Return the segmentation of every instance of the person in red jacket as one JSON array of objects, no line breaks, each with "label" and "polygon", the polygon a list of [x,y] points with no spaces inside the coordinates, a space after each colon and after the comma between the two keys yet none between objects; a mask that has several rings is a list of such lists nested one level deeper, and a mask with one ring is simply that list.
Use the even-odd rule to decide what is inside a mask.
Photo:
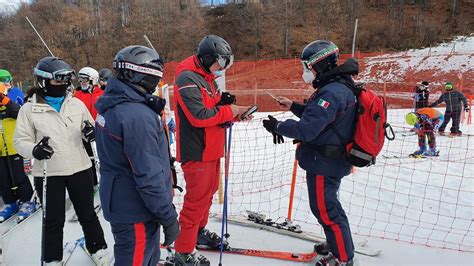
[{"label": "person in red jacket", "polygon": [[228,123],[240,119],[241,115],[246,111],[247,107],[235,105],[235,96],[226,92],[219,92],[215,80],[219,72],[227,69],[233,64],[233,54],[230,46],[223,38],[213,35],[208,35],[202,39],[198,46],[196,55],[186,58],[177,66],[176,73],[177,78],[174,87],[175,112],[177,129],[177,161],[181,162],[186,184],[186,192],[179,220],[181,228],[181,232],[175,243],[176,254],[174,260],[175,265],[211,265],[208,259],[194,251],[196,245],[204,245],[218,249],[220,242],[220,237],[215,233],[205,229],[214,193],[217,191],[219,182],[220,160],[224,154],[225,128]]},{"label": "person in red jacket", "polygon": [[[98,99],[104,92],[99,85],[99,75],[98,71],[90,67],[83,67],[78,73],[78,79],[80,86],[75,90],[74,96],[83,102],[87,108],[93,119],[96,119],[97,113],[95,106],[95,104]],[[96,165],[92,148],[92,143],[83,140],[84,147],[88,154],[91,159],[94,179],[95,192],[98,188],[98,177]]]},{"label": "person in red jacket", "polygon": [[73,95],[84,103],[94,119],[96,118],[97,112],[94,106],[98,98],[103,95],[103,90],[100,89],[99,82],[99,73],[94,69],[90,67],[83,67],[78,73],[78,78],[80,85],[76,90],[75,94]]}]

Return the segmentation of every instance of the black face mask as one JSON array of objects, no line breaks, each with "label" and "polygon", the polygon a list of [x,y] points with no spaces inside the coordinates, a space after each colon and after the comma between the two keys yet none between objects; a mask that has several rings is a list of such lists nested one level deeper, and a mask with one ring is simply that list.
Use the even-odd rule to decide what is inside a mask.
[{"label": "black face mask", "polygon": [[58,85],[52,85],[48,83],[43,90],[44,90],[44,95],[52,97],[62,97],[66,95],[67,94],[67,90],[69,86],[68,84]]}]

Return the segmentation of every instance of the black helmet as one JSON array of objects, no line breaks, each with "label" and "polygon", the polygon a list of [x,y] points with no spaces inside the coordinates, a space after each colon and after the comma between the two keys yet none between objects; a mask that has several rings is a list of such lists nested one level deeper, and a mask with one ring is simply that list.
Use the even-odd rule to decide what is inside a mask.
[{"label": "black helmet", "polygon": [[303,66],[307,69],[314,69],[319,76],[330,70],[336,67],[339,56],[339,50],[337,46],[333,42],[325,40],[317,40],[307,45],[303,50],[301,55],[301,59]]},{"label": "black helmet", "polygon": [[116,72],[117,79],[141,86],[151,93],[153,92],[158,84],[162,79],[164,67],[161,57],[156,51],[147,47],[139,45],[133,45],[122,49],[117,53],[113,62],[113,66]]},{"label": "black helmet", "polygon": [[111,70],[107,68],[102,68],[104,69],[99,70],[99,79],[100,81],[107,82],[108,79],[113,76],[113,74]]},{"label": "black helmet", "polygon": [[75,71],[71,68],[69,64],[62,59],[55,57],[44,57],[39,61],[34,69],[34,74],[41,88],[44,88],[48,86],[48,81],[51,80],[62,81],[66,81],[69,86],[75,77]]},{"label": "black helmet", "polygon": [[230,46],[227,41],[220,37],[215,35],[207,35],[202,39],[197,48],[196,56],[199,60],[201,64],[207,72],[210,72],[210,68],[217,60],[222,69],[228,69],[233,63],[233,59],[234,57]]},{"label": "black helmet", "polygon": [[429,84],[429,82],[427,81],[423,81],[421,84],[425,86],[428,86]]}]

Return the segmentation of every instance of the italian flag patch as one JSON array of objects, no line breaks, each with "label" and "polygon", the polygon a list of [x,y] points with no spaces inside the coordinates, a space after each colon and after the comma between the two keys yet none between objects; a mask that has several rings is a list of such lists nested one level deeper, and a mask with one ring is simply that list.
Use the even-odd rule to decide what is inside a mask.
[{"label": "italian flag patch", "polygon": [[323,99],[319,99],[318,104],[320,106],[326,109],[327,109],[330,104],[330,103],[326,101]]}]

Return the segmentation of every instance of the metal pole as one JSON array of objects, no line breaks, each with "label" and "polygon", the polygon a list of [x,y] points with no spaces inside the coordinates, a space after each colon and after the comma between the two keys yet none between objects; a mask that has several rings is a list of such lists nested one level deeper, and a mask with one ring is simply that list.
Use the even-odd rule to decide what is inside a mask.
[{"label": "metal pole", "polygon": [[150,47],[151,48],[156,51],[156,50],[153,45],[149,39],[146,35],[143,35],[146,41]]},{"label": "metal pole", "polygon": [[54,55],[45,42],[41,36],[32,23],[26,15],[25,17],[26,19],[33,29],[44,45],[51,55],[52,57],[56,57]]},{"label": "metal pole", "polygon": [[[42,195],[42,203],[41,201],[43,214],[42,217],[42,235],[41,256],[41,265],[44,265],[45,248],[46,244],[45,240],[46,228],[46,223],[45,225],[46,217],[46,209],[47,181],[47,161],[48,160],[44,159],[43,164],[43,174]],[[45,136],[42,141],[46,145],[48,145],[49,139],[49,137]]]},{"label": "metal pole", "polygon": [[354,57],[355,51],[355,46],[357,31],[358,23],[358,19],[355,20],[354,33],[352,45],[352,57]]}]

